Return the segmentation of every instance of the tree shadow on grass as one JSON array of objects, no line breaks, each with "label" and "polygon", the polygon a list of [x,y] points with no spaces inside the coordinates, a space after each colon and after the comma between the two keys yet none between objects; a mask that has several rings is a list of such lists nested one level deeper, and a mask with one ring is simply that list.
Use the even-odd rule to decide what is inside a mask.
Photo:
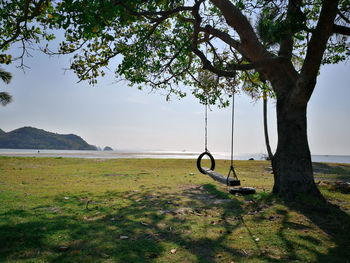
[{"label": "tree shadow on grass", "polygon": [[350,165],[340,164],[335,164],[337,163],[332,164],[322,163],[313,163],[313,167],[315,174],[316,179],[322,175],[326,175],[326,179],[335,180],[340,180],[350,182]]},{"label": "tree shadow on grass", "polygon": [[[297,252],[301,245],[288,236],[288,229],[311,230],[306,226],[290,221],[288,211],[281,209],[277,211],[282,226],[276,234],[278,241],[283,243],[289,252],[282,257],[277,257],[267,252],[263,241],[257,239],[257,228],[249,222],[254,219],[257,225],[269,224],[269,218],[265,218],[261,212],[274,200],[277,205],[281,202],[272,195],[261,195],[261,199],[253,199],[251,195],[244,200],[229,196],[211,184],[202,186],[194,185],[180,186],[178,192],[166,193],[160,189],[126,192],[116,192],[110,191],[100,195],[85,193],[67,196],[59,195],[53,201],[51,206],[40,206],[29,209],[14,209],[0,215],[0,261],[21,261],[70,262],[219,262],[245,262],[249,261],[276,262],[300,259]],[[346,259],[350,258],[344,247],[349,245],[348,235],[349,231],[349,216],[334,208],[327,216],[310,211],[292,207],[305,215],[320,228],[327,233],[336,245],[326,254],[322,254],[312,247],[322,241],[304,234],[299,237],[308,243],[302,248],[315,256],[320,262],[338,262],[333,259]],[[250,251],[245,251],[244,245],[232,246],[233,241],[237,243],[238,236],[233,236],[234,231],[245,231],[250,243]],[[245,202],[252,203],[248,207]]]},{"label": "tree shadow on grass", "polygon": [[[286,211],[281,210],[280,213],[284,214],[282,223],[283,227],[279,233],[281,239],[285,240],[290,248],[291,255],[297,254],[296,247],[306,249],[311,253],[316,256],[315,262],[331,262],[338,263],[350,262],[350,240],[349,236],[350,230],[350,216],[338,207],[329,203],[321,205],[311,200],[302,200],[299,202],[285,202],[284,204],[293,210],[303,215],[319,229],[311,228],[304,224],[292,223]],[[300,234],[294,239],[299,241],[298,242],[292,241],[288,238],[286,229],[291,229],[289,228],[299,230]],[[333,243],[327,251],[320,252],[317,248],[322,242],[328,242],[326,241]],[[322,240],[316,235],[312,235],[312,232],[322,232],[327,234],[327,240]]]},{"label": "tree shadow on grass", "polygon": [[[227,237],[227,233],[231,233],[239,224],[226,223],[223,219],[219,224],[218,216],[211,213],[211,205],[217,202],[216,207],[229,206],[236,209],[228,213],[233,216],[241,213],[239,202],[235,200],[225,202],[200,186],[185,188],[181,192],[169,194],[155,191],[130,192],[132,193],[108,192],[102,195],[94,196],[87,200],[88,192],[78,196],[57,196],[52,205],[47,207],[40,206],[25,210],[12,210],[0,215],[0,243],[3,244],[0,249],[0,261],[33,260],[55,262],[154,262],[161,256],[162,260],[176,262],[187,259],[193,262],[214,262],[218,252],[222,250],[233,255],[238,255],[242,253],[222,244]],[[202,228],[197,229],[193,227],[199,220]],[[210,234],[206,237],[200,231],[204,230]],[[215,219],[217,226],[209,222]]]}]

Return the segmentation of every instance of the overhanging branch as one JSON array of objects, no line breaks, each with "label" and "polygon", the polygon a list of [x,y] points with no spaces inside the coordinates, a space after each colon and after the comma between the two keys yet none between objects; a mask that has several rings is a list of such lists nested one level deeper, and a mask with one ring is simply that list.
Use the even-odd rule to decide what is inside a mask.
[{"label": "overhanging branch", "polygon": [[147,11],[143,10],[141,11],[137,11],[133,10],[126,5],[123,1],[116,1],[115,0],[114,5],[119,5],[126,9],[131,15],[138,16],[142,16],[146,17],[154,22],[161,21],[162,21],[172,15],[183,11],[190,11],[194,8],[191,6],[183,6],[175,8],[170,10],[162,11]]},{"label": "overhanging branch", "polygon": [[206,27],[199,27],[199,31],[210,34],[218,38],[227,44],[235,49],[239,52],[244,56],[246,56],[245,53],[246,53],[242,47],[240,42],[235,40],[230,37],[230,35],[217,29],[216,29],[209,25],[204,26]]},{"label": "overhanging branch", "polygon": [[340,34],[350,36],[350,27],[348,27],[340,25],[334,24],[333,27],[333,33],[338,34]]},{"label": "overhanging branch", "polygon": [[[292,58],[293,44],[293,37],[292,39],[293,32],[290,31],[292,30],[288,30],[288,32],[285,32],[285,37],[281,40],[280,44],[280,48],[278,54],[280,56],[288,57],[290,59]],[[287,21],[291,20],[291,18],[292,14],[296,12],[300,7],[301,3],[301,0],[295,0],[293,1],[289,1],[288,5],[287,16],[285,20]]]},{"label": "overhanging branch", "polygon": [[219,35],[227,41],[231,43],[241,50],[241,47],[238,42],[229,37],[227,34],[220,31],[209,26],[204,27],[200,27],[202,17],[198,13],[199,5],[195,5],[192,12],[194,19],[194,27],[192,41],[192,50],[200,59],[203,65],[203,68],[208,70],[216,74],[220,77],[233,77],[236,73],[236,71],[244,71],[249,70],[258,69],[263,66],[270,63],[282,63],[289,59],[281,56],[277,57],[272,57],[270,56],[261,58],[256,61],[250,63],[244,64],[232,64],[228,65],[225,69],[216,67],[210,62],[204,54],[198,47],[198,36],[200,32],[205,32],[207,33]]},{"label": "overhanging branch", "polygon": [[16,22],[14,34],[7,40],[3,42],[0,46],[0,50],[7,46],[9,44],[17,39],[21,33],[21,23],[25,22],[25,23],[29,20],[33,19],[39,15],[42,11],[42,7],[44,3],[44,0],[40,0],[35,6],[31,14],[29,14],[29,2],[31,1],[27,1],[26,4],[24,11],[24,15],[23,16],[18,18]]},{"label": "overhanging branch", "polygon": [[310,41],[308,45],[307,52],[301,72],[299,80],[301,85],[300,84],[294,95],[296,96],[300,96],[307,102],[311,96],[315,86],[316,81],[316,77],[320,67],[322,59],[328,40],[332,33],[334,21],[337,13],[337,7],[339,0],[324,0],[317,25],[313,33]]},{"label": "overhanging branch", "polygon": [[236,31],[240,38],[240,42],[242,47],[244,51],[244,56],[248,58],[252,61],[256,61],[271,56],[259,41],[258,38],[246,16],[229,0],[210,0],[221,12],[227,23],[231,27]]},{"label": "overhanging branch", "polygon": [[337,8],[337,12],[341,19],[343,19],[345,22],[350,24],[350,22],[349,18],[348,18],[338,9]]}]

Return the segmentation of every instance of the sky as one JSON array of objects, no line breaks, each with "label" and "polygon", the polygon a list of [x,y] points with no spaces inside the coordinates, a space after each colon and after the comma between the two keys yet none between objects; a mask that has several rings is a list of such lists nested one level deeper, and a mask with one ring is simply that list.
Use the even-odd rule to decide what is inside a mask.
[{"label": "sky", "polygon": [[[33,49],[30,57],[26,58],[25,63],[29,68],[24,72],[14,64],[1,67],[12,73],[13,78],[10,84],[0,83],[0,90],[9,92],[13,97],[13,102],[0,109],[0,128],[7,132],[25,126],[30,126],[62,134],[77,134],[89,143],[101,147],[110,146],[116,150],[131,150],[204,151],[204,107],[190,93],[186,98],[179,100],[174,96],[168,103],[161,92],[152,92],[146,87],[141,91],[136,88],[129,87],[126,82],[114,82],[113,65],[110,66],[111,71],[94,86],[90,86],[87,82],[79,82],[72,71],[63,70],[69,67],[70,56],[49,57]],[[308,107],[308,138],[312,154],[343,155],[350,155],[350,102],[350,63],[338,65],[323,66]],[[254,102],[245,94],[236,95],[235,106],[234,154],[266,153],[263,133],[262,110],[262,101]],[[231,108],[221,109],[213,106],[208,116],[208,147],[211,152],[230,152],[231,116]],[[268,109],[269,131],[271,146],[275,150],[277,140],[275,103],[270,101]]]}]

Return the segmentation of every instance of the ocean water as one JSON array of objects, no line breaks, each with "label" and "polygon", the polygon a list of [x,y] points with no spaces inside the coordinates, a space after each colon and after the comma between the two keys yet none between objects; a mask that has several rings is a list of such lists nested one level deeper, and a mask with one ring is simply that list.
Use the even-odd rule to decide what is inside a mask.
[{"label": "ocean water", "polygon": [[[173,151],[90,151],[68,150],[44,150],[20,149],[0,149],[0,156],[45,157],[59,157],[82,158],[99,158],[103,159],[124,158],[149,158],[192,159],[196,159],[201,152]],[[350,155],[312,155],[312,161],[315,162],[344,163],[350,164]],[[254,153],[240,154],[234,156],[234,160],[246,160],[253,158],[256,160],[263,160],[264,154],[260,153]],[[211,152],[215,159],[230,159],[230,153],[220,152]]]}]

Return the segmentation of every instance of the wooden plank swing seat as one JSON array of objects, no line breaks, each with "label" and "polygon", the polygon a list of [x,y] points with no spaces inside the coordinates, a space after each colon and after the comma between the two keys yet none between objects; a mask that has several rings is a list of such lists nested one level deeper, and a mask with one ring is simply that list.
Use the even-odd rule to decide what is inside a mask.
[{"label": "wooden plank swing seat", "polygon": [[206,167],[202,167],[202,169],[205,173],[205,174],[209,176],[216,181],[223,184],[230,186],[239,186],[241,181],[234,178],[228,178],[219,173],[216,172]]},{"label": "wooden plank swing seat", "polygon": [[[207,175],[217,182],[218,182],[234,188],[232,188],[228,191],[232,194],[240,194],[245,195],[252,194],[256,193],[255,189],[251,187],[234,187],[232,186],[240,186],[240,180],[238,180],[237,176],[234,170],[233,165],[231,165],[230,169],[229,174],[227,177],[221,174],[214,171],[215,167],[215,160],[211,154],[207,151],[205,151],[198,157],[197,162],[197,167],[199,171],[203,174]],[[201,161],[204,156],[208,156],[210,158],[211,164],[211,168],[203,167],[201,167]],[[231,173],[231,171],[234,177],[230,178],[229,176]]]}]

